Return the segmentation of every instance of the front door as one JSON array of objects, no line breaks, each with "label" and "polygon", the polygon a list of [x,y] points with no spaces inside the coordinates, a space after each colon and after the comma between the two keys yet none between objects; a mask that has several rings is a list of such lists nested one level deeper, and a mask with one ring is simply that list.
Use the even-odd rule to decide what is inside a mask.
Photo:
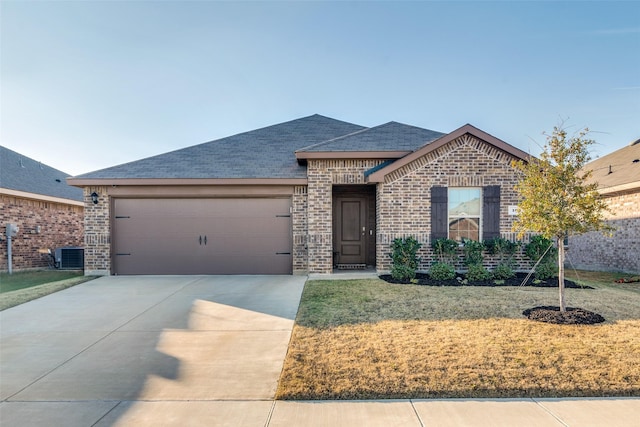
[{"label": "front door", "polygon": [[363,197],[357,197],[339,196],[335,198],[334,247],[337,253],[335,261],[339,264],[366,264],[366,242],[367,230],[366,213],[367,199]]}]

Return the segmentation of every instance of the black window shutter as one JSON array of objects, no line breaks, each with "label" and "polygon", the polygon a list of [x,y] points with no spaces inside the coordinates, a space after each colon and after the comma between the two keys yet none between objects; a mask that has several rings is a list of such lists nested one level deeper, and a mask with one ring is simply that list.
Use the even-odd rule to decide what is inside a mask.
[{"label": "black window shutter", "polygon": [[500,186],[487,186],[483,188],[483,234],[482,239],[485,240],[500,237]]},{"label": "black window shutter", "polygon": [[448,238],[448,192],[447,187],[432,186],[431,189],[431,237],[432,241],[439,238]]}]

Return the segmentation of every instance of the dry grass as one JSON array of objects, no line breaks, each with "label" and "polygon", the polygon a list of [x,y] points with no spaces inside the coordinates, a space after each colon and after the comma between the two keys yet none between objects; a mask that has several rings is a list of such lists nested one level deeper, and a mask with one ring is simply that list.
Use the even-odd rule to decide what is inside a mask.
[{"label": "dry grass", "polygon": [[467,287],[447,288],[389,284],[378,280],[332,281],[307,282],[277,395],[278,399],[370,399],[374,398],[619,396],[640,395],[640,284],[610,285],[609,277],[587,277],[580,274],[581,280],[597,288],[592,290],[567,290],[568,304],[601,313],[608,321],[592,326],[544,324],[523,319],[522,310],[538,305],[557,305],[557,290],[534,288],[481,288]]}]

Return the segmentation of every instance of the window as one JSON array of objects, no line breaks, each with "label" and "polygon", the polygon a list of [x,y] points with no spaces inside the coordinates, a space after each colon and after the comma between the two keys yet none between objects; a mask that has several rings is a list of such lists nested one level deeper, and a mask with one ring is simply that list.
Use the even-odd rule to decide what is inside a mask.
[{"label": "window", "polygon": [[433,186],[430,191],[431,205],[431,239],[448,238],[459,240],[466,237],[475,240],[496,238],[500,236],[500,185],[481,187],[456,187],[450,188],[439,186]]},{"label": "window", "polygon": [[480,240],[481,232],[482,196],[480,188],[449,188],[448,193],[448,237],[457,241],[465,239]]}]

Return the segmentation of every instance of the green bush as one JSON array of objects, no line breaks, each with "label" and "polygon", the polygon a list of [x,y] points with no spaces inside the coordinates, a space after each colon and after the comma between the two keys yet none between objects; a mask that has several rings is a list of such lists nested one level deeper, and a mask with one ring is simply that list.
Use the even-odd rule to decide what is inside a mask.
[{"label": "green bush", "polygon": [[553,277],[557,275],[557,248],[553,247],[553,243],[551,240],[539,235],[534,235],[525,247],[525,255],[531,260],[533,265],[542,258],[542,259],[535,269],[535,278],[542,280]]},{"label": "green bush", "polygon": [[437,259],[439,263],[443,263],[453,265],[455,259],[457,255],[458,242],[452,239],[442,238],[438,239],[435,239],[431,244],[434,254]]},{"label": "green bush", "polygon": [[463,242],[464,264],[467,266],[476,265],[482,265],[484,257],[482,253],[485,248],[484,244],[482,242],[468,239],[464,239]]},{"label": "green bush", "polygon": [[551,278],[556,277],[558,273],[558,266],[553,263],[547,263],[541,262],[536,268],[534,273],[534,277],[539,280],[545,280]]},{"label": "green bush", "polygon": [[390,255],[392,262],[391,274],[394,279],[406,282],[409,282],[415,278],[420,259],[416,254],[422,245],[413,237],[409,237],[405,238],[397,238],[392,241],[392,252]]},{"label": "green bush", "polygon": [[481,281],[488,280],[492,278],[492,273],[485,268],[485,267],[480,264],[472,264],[468,266],[468,270],[466,274],[466,278],[470,281]]},{"label": "green bush", "polygon": [[431,267],[429,271],[430,277],[435,280],[447,280],[455,278],[455,270],[453,266],[449,264],[442,262],[435,262]]},{"label": "green bush", "polygon": [[504,262],[498,264],[493,271],[493,277],[496,279],[508,279],[513,277],[516,275],[512,266],[508,262]]},{"label": "green bush", "polygon": [[498,263],[493,272],[494,278],[499,279],[507,279],[515,276],[515,272],[514,270],[516,263],[514,257],[520,246],[520,242],[513,242],[498,236],[497,238],[491,239],[485,241],[485,246],[490,254],[498,256]]}]

